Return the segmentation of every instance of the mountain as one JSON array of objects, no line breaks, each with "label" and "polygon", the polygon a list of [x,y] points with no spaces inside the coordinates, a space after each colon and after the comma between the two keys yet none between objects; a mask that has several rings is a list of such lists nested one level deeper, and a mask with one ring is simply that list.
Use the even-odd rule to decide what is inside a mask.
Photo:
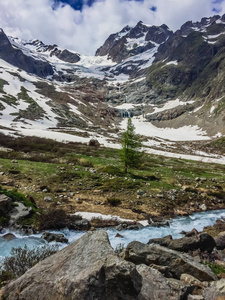
[{"label": "mountain", "polygon": [[[103,144],[112,146],[117,142],[125,121],[123,117],[134,116],[134,121],[137,131],[145,135],[148,141],[153,138],[174,140],[185,140],[208,139],[212,137],[225,135],[225,67],[225,15],[205,18],[198,22],[187,22],[177,31],[173,32],[164,24],[160,26],[149,26],[140,21],[135,27],[126,26],[118,33],[111,34],[105,42],[96,52],[95,56],[86,56],[67,49],[63,49],[56,45],[46,45],[38,40],[24,41],[14,37],[7,37],[2,29],[0,34],[0,130],[7,133],[16,134],[49,136],[57,139],[74,140],[86,142],[91,138],[95,137]],[[168,128],[174,128],[169,135]]]}]

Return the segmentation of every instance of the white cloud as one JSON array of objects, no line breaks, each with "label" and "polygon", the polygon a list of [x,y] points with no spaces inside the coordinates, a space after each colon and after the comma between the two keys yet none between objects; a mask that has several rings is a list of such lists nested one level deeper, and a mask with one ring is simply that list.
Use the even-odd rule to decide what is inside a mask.
[{"label": "white cloud", "polygon": [[[102,45],[105,40],[110,34],[119,31],[127,24],[134,26],[140,19],[145,23],[159,25],[163,23],[167,24],[171,29],[176,30],[185,22],[189,20],[198,21],[201,17],[213,15],[213,0],[146,0],[142,1],[112,0],[97,0],[91,7],[85,6],[81,12],[73,10],[69,5],[60,5],[52,10],[53,0],[37,0],[33,1],[27,0],[0,0],[0,25],[7,34],[17,36],[24,39],[30,39],[37,38],[48,44],[58,44],[59,46],[87,54],[93,54],[98,47]],[[225,3],[223,1],[215,4],[217,9],[221,10],[220,14],[225,13]],[[158,11],[154,12],[149,9],[153,6],[156,6]]]}]

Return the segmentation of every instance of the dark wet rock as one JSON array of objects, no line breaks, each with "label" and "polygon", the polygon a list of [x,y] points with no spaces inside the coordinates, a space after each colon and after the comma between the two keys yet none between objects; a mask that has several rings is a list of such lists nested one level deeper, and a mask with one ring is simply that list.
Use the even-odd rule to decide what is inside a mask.
[{"label": "dark wet rock", "polygon": [[97,141],[99,140],[93,139],[91,139],[88,144],[90,146],[95,147],[99,147],[100,145],[101,144]]},{"label": "dark wet rock", "polygon": [[199,249],[201,250],[199,251],[206,251],[211,253],[216,244],[214,240],[209,234],[205,233],[199,233],[201,234],[196,234],[192,236],[186,236],[182,238],[178,239],[173,239],[171,235],[161,238],[153,239],[149,240],[148,244],[152,244],[152,243],[161,245],[162,246],[167,247],[171,249],[183,252],[187,252],[192,251]]},{"label": "dark wet rock", "polygon": [[16,237],[15,235],[11,233],[8,233],[4,235],[3,234],[2,238],[7,241],[10,241],[17,238]]},{"label": "dark wet rock", "polygon": [[136,269],[134,264],[123,260],[117,256],[111,247],[107,235],[105,231],[96,231],[86,233],[82,238],[41,262],[36,265],[22,276],[6,286],[3,291],[3,297],[8,300],[17,300],[22,299],[31,300],[35,299],[50,300],[60,299],[62,300],[95,299],[101,300],[128,299],[136,299],[141,290],[142,284],[142,278]]},{"label": "dark wet rock", "polygon": [[132,224],[126,223],[122,223],[117,226],[115,226],[115,229],[119,231],[126,230],[138,230],[144,226],[140,224]]},{"label": "dark wet rock", "polygon": [[0,194],[0,215],[5,216],[3,215],[8,215],[9,211],[11,210],[13,206],[12,205],[13,202],[12,199],[7,196],[3,194]]},{"label": "dark wet rock", "polygon": [[154,264],[163,266],[167,266],[173,277],[179,279],[182,273],[186,273],[191,275],[202,281],[212,281],[217,279],[214,273],[206,266],[194,261],[192,257],[188,255],[162,246],[156,245],[148,245],[135,241],[128,244],[127,248],[121,253],[121,257],[136,264],[141,264],[143,263],[147,265]]},{"label": "dark wet rock", "polygon": [[53,241],[61,243],[67,243],[68,241],[67,237],[66,239],[65,236],[62,234],[57,234],[48,232],[44,232],[41,237],[41,238],[46,240],[48,242],[53,242]]},{"label": "dark wet rock", "polygon": [[90,229],[91,227],[91,226],[90,222],[86,219],[79,219],[73,218],[73,217],[72,215],[69,219],[67,226],[69,229],[76,230],[83,230],[85,231]]}]

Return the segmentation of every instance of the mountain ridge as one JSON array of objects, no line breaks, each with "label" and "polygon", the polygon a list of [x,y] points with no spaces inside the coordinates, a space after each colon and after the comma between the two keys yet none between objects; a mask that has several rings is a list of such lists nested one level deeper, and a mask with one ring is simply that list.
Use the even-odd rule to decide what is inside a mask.
[{"label": "mountain ridge", "polygon": [[[2,30],[0,36],[1,79],[0,116],[2,128],[13,129],[23,133],[36,127],[45,130],[51,129],[64,131],[72,131],[76,138],[83,141],[81,137],[96,137],[104,142],[108,139],[108,144],[118,141],[124,116],[133,116],[137,119],[136,126],[144,126],[144,122],[149,122],[150,129],[152,124],[164,130],[169,127],[179,130],[188,126],[199,129],[206,138],[225,135],[224,121],[225,117],[225,88],[223,83],[225,79],[224,65],[225,61],[225,15],[204,18],[199,22],[187,22],[177,31],[173,32],[164,24],[160,26],[149,26],[140,21],[135,27],[126,26],[119,32],[111,35],[97,51],[95,56],[88,57],[73,51],[61,48],[56,45],[45,45],[39,40],[22,41],[17,38],[7,37]],[[171,140],[176,139],[171,136]]]}]

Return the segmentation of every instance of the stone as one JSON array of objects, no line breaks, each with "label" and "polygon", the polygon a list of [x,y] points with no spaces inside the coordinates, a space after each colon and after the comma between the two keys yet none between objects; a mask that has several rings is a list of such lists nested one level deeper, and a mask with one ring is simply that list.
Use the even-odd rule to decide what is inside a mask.
[{"label": "stone", "polygon": [[169,270],[173,277],[179,279],[182,273],[190,274],[195,277],[201,281],[210,281],[217,280],[216,275],[212,272],[210,268],[193,260],[191,256],[182,253],[159,245],[151,245],[140,243],[142,242],[134,241],[129,243],[125,250],[120,254],[124,259],[132,262],[136,264],[145,264],[147,265],[154,264],[162,266],[167,266]]},{"label": "stone", "polygon": [[[45,202],[52,202],[53,200],[51,196],[45,196],[44,199]],[[44,190],[43,191],[44,193]]]},{"label": "stone", "polygon": [[13,206],[12,205],[13,202],[12,199],[7,196],[3,194],[0,194],[0,215],[8,215],[9,211],[11,210]]},{"label": "stone", "polygon": [[7,241],[10,241],[17,238],[16,237],[15,235],[11,233],[8,233],[4,235],[3,234],[2,238]]},{"label": "stone", "polygon": [[203,296],[201,295],[188,295],[187,300],[204,300]]},{"label": "stone", "polygon": [[204,203],[199,206],[199,207],[202,211],[206,211],[207,209],[206,203],[205,205]]},{"label": "stone", "polygon": [[76,230],[83,230],[85,231],[90,229],[91,227],[91,226],[90,222],[86,219],[77,219],[72,217],[74,216],[70,216],[69,222],[67,226],[69,229]]},{"label": "stone", "polygon": [[222,279],[213,283],[207,288],[204,290],[203,294],[204,300],[215,300],[220,297],[224,296],[225,298],[225,279]]},{"label": "stone", "polygon": [[168,248],[179,251],[184,252],[194,251],[195,250],[200,249],[200,251],[206,251],[210,253],[211,253],[216,244],[214,240],[209,234],[205,233],[201,233],[199,234],[195,234],[191,236],[186,236],[179,239],[173,239],[172,236],[167,236],[162,238],[150,239],[148,243],[149,244],[155,243]]},{"label": "stone", "polygon": [[214,239],[216,244],[216,248],[219,250],[221,250],[225,249],[225,231],[222,231],[224,232],[220,232],[217,236],[216,235]]},{"label": "stone", "polygon": [[14,225],[17,221],[19,219],[23,217],[28,217],[31,213],[33,208],[25,206],[23,203],[19,202],[15,202],[16,206],[14,206],[13,210],[10,211],[10,218],[9,223],[10,225]]},{"label": "stone", "polygon": [[184,284],[188,284],[198,287],[203,288],[208,287],[208,282],[203,282],[199,280],[193,276],[189,274],[182,274],[180,277],[180,281],[184,283]]},{"label": "stone", "polygon": [[62,234],[57,234],[48,232],[44,232],[41,237],[41,238],[46,240],[47,242],[51,242],[53,241],[61,243],[67,243],[68,241],[67,237],[66,239],[65,236]]},{"label": "stone", "polygon": [[186,286],[177,280],[176,284],[163,276],[160,272],[154,269],[143,264],[137,265],[137,270],[142,277],[142,286],[141,293],[138,295],[137,300],[167,299],[174,300],[183,299],[187,293],[193,291],[193,287]]},{"label": "stone", "polygon": [[89,146],[94,147],[99,147],[100,145],[101,144],[97,141],[99,140],[93,139],[91,139],[88,144]]},{"label": "stone", "polygon": [[142,278],[136,269],[134,264],[123,260],[116,255],[109,242],[106,231],[95,231],[86,233],[83,237],[53,255],[38,263],[19,278],[6,285],[3,290],[3,298],[10,300],[22,299],[31,300],[35,299],[48,300],[54,300],[58,299],[62,300],[99,299],[103,300],[126,299],[136,300],[141,290],[142,284]]}]

